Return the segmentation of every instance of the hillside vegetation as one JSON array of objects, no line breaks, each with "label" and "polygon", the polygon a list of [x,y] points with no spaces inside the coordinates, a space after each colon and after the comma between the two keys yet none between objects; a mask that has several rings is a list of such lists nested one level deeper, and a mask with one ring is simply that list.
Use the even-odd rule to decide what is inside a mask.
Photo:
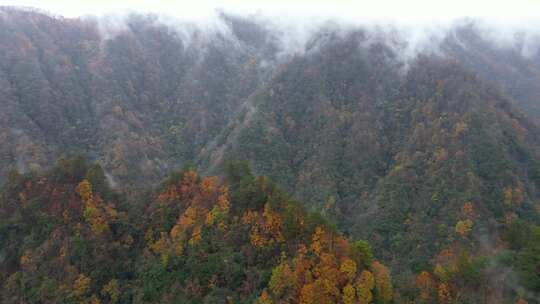
[{"label": "hillside vegetation", "polygon": [[284,40],[291,33],[260,16],[241,17],[220,13],[215,25],[166,20],[161,16],[131,14],[118,21],[91,17],[68,19],[26,9],[0,7],[0,42],[0,180],[5,182],[0,203],[0,254],[2,298],[5,302],[58,303],[84,302],[121,303],[141,302],[246,303],[388,303],[538,303],[540,287],[540,51],[525,48],[525,33],[503,46],[473,21],[456,22],[433,47],[411,55],[408,37],[398,31],[322,22],[293,49]]}]

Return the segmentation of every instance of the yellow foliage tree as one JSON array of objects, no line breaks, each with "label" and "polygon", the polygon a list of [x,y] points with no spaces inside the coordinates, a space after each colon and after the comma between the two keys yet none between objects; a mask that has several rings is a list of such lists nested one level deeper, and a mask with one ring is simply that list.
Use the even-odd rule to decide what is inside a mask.
[{"label": "yellow foliage tree", "polygon": [[76,192],[83,200],[84,201],[88,201],[92,196],[92,186],[88,180],[85,179],[79,183],[76,188]]},{"label": "yellow foliage tree", "polygon": [[105,205],[98,194],[94,197],[91,184],[86,178],[77,185],[75,192],[84,200],[84,206],[83,217],[89,225],[93,233],[100,235],[109,229],[109,221],[117,218],[118,214],[115,208],[109,204]]},{"label": "yellow foliage tree", "polygon": [[473,223],[470,219],[465,219],[467,220],[462,220],[458,221],[455,227],[455,231],[460,235],[463,237],[464,236],[468,235],[469,233],[472,229]]},{"label": "yellow foliage tree", "polygon": [[229,196],[229,188],[226,186],[222,186],[220,189],[220,194],[218,198],[217,204],[221,210],[221,211],[226,213],[228,212],[230,207]]},{"label": "yellow foliage tree", "polygon": [[354,287],[350,284],[347,284],[343,289],[342,294],[343,292],[343,296],[342,296],[344,304],[354,304],[358,303],[358,301],[356,297],[356,291]]},{"label": "yellow foliage tree", "polygon": [[197,210],[194,206],[189,206],[180,218],[178,222],[178,226],[179,225],[181,229],[186,229],[191,227],[195,224],[197,216]]},{"label": "yellow foliage tree", "polygon": [[74,294],[79,297],[83,296],[89,291],[91,280],[90,278],[83,274],[79,274],[77,278],[74,283]]},{"label": "yellow foliage tree", "polygon": [[503,194],[504,198],[504,202],[509,205],[512,203],[513,196],[513,192],[511,187],[506,187],[505,189],[504,187]]},{"label": "yellow foliage tree", "polygon": [[356,284],[357,293],[358,297],[359,303],[364,304],[372,303],[373,296],[372,291],[375,286],[375,279],[372,273],[367,270],[361,271],[361,273]]},{"label": "yellow foliage tree", "polygon": [[267,203],[265,206],[263,214],[264,222],[264,230],[268,232],[270,236],[271,242],[283,242],[284,238],[281,231],[282,221],[279,215],[271,210],[270,205]]},{"label": "yellow foliage tree", "polygon": [[84,210],[83,215],[86,221],[90,225],[91,231],[98,235],[99,235],[107,231],[109,227],[107,218],[110,212],[107,212],[107,207],[103,205],[101,200],[98,196],[96,197],[92,197],[86,201]]},{"label": "yellow foliage tree", "polygon": [[272,275],[269,284],[270,289],[275,296],[279,297],[283,296],[288,290],[296,290],[296,279],[293,272],[290,267],[289,264],[284,261],[281,263],[272,270]]},{"label": "yellow foliage tree", "polygon": [[312,237],[312,243],[310,247],[312,251],[316,253],[314,254],[320,255],[322,250],[323,239],[325,234],[324,230],[319,226],[317,226],[314,233]]},{"label": "yellow foliage tree", "polygon": [[191,239],[189,241],[189,245],[193,246],[198,244],[201,240],[202,238],[202,234],[201,227],[202,226],[198,225],[193,230]]},{"label": "yellow foliage tree", "polygon": [[335,256],[331,253],[324,252],[320,254],[319,263],[314,267],[313,271],[318,277],[330,280],[333,284],[337,284],[341,281],[341,274],[339,270],[337,265]]},{"label": "yellow foliage tree", "polygon": [[165,265],[168,260],[169,255],[171,254],[171,250],[175,249],[174,253],[178,255],[181,255],[183,251],[183,246],[173,246],[173,245],[170,238],[169,237],[165,232],[161,232],[160,234],[160,238],[155,242],[150,245],[150,249],[155,253],[161,255],[162,261]]},{"label": "yellow foliage tree", "polygon": [[466,123],[462,121],[460,121],[455,125],[454,130],[454,137],[458,137],[462,134],[468,130],[468,127]]},{"label": "yellow foliage tree", "polygon": [[205,225],[208,226],[212,226],[214,223],[217,212],[215,206],[207,215],[205,221]]},{"label": "yellow foliage tree", "polygon": [[307,284],[302,287],[300,295],[300,304],[332,304],[337,302],[336,296],[339,295],[339,291],[335,289],[334,284],[326,279],[319,278],[313,282]]},{"label": "yellow foliage tree", "polygon": [[350,282],[351,281],[355,278],[356,274],[357,268],[356,262],[355,262],[349,258],[345,258],[340,267],[340,272],[344,274],[347,278]]},{"label": "yellow foliage tree", "polygon": [[379,299],[384,303],[387,303],[391,301],[393,297],[393,289],[391,281],[390,272],[387,267],[376,261],[372,265],[372,269],[374,274],[375,280],[375,287],[377,291]]},{"label": "yellow foliage tree", "polygon": [[448,273],[441,264],[437,263],[434,270],[434,273],[437,278],[442,281],[447,281],[448,277]]},{"label": "yellow foliage tree", "polygon": [[249,211],[244,214],[242,221],[245,224],[251,224],[250,237],[250,241],[252,245],[260,248],[272,244],[285,242],[282,232],[282,220],[278,213],[272,211],[269,204],[265,204],[264,210],[261,217],[257,212]]}]

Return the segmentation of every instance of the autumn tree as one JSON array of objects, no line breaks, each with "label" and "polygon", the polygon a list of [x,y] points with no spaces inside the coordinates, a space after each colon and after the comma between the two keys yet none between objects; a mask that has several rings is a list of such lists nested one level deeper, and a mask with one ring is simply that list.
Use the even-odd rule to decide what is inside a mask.
[{"label": "autumn tree", "polygon": [[431,298],[431,294],[434,289],[435,285],[435,283],[433,279],[430,274],[426,271],[423,271],[417,276],[416,281],[416,286],[418,289],[420,293],[420,298],[427,301]]},{"label": "autumn tree", "polygon": [[449,286],[445,283],[440,283],[438,287],[438,292],[437,290],[438,298],[438,303],[443,304],[447,304],[451,303],[452,299]]},{"label": "autumn tree", "polygon": [[364,270],[360,275],[356,283],[356,287],[358,298],[359,303],[364,304],[372,303],[371,302],[373,298],[373,294],[372,292],[375,286],[375,279],[372,273],[368,270]]},{"label": "autumn tree", "polygon": [[387,267],[376,261],[372,264],[372,268],[375,279],[375,288],[378,299],[384,303],[387,303],[391,301],[393,297],[393,289],[390,276],[390,272]]},{"label": "autumn tree", "polygon": [[462,220],[458,221],[455,227],[455,231],[461,236],[463,237],[468,235],[472,229],[473,225],[473,222],[469,219],[465,219],[467,220]]},{"label": "autumn tree", "polygon": [[281,263],[272,270],[272,275],[269,283],[269,287],[273,294],[277,297],[286,299],[294,295],[295,290],[298,289],[295,275],[289,265],[286,261],[282,261]]}]

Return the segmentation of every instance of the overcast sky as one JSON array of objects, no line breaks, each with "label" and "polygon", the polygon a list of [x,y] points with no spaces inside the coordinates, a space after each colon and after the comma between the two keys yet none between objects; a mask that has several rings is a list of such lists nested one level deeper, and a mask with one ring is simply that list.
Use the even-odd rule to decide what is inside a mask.
[{"label": "overcast sky", "polygon": [[220,8],[226,11],[243,14],[250,14],[260,12],[266,15],[288,15],[292,17],[309,16],[340,17],[348,20],[362,19],[396,19],[402,21],[435,20],[449,20],[461,17],[482,17],[486,19],[494,19],[500,22],[522,22],[526,19],[533,20],[540,16],[540,0],[448,0],[442,1],[426,0],[303,0],[185,0],[0,0],[0,5],[30,6],[44,9],[53,13],[71,17],[88,14],[99,15],[127,10],[159,12],[189,18],[203,18],[211,16],[216,8]]}]

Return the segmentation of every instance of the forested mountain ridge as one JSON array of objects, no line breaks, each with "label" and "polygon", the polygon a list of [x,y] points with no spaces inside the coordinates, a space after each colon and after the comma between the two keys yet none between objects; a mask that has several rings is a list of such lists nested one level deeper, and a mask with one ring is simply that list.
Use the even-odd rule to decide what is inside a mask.
[{"label": "forested mountain ridge", "polygon": [[71,160],[61,160],[50,172],[23,176],[13,172],[0,197],[0,245],[0,302],[5,303],[261,303],[283,302],[322,303],[390,302],[394,296],[389,269],[373,258],[369,245],[364,241],[350,242],[324,221],[320,215],[306,213],[302,207],[266,178],[253,176],[246,164],[241,162],[229,163],[224,175],[201,177],[191,169],[175,173],[144,200],[128,201],[110,189],[100,165],[87,165],[82,157]]},{"label": "forested mountain ridge", "polygon": [[[412,268],[420,271],[437,265],[433,258],[438,252],[471,252],[483,246],[489,261],[503,247],[500,237],[513,221],[521,218],[538,223],[539,174],[538,149],[538,126],[521,113],[499,89],[468,70],[454,60],[428,56],[420,57],[404,78],[387,70],[374,68],[392,66],[388,63],[376,65],[377,61],[392,62],[391,52],[384,53],[384,46],[373,46],[370,56],[363,56],[356,43],[346,52],[350,37],[338,38],[326,49],[291,62],[287,67],[259,97],[258,110],[230,146],[230,155],[253,160],[255,169],[279,181],[291,192],[309,202],[309,206],[318,206],[348,234],[369,239],[379,255],[385,257],[400,275]],[[508,276],[492,284],[514,284]],[[466,288],[479,289],[478,285],[472,284]],[[486,294],[498,294],[493,290],[485,290]],[[335,67],[339,74],[327,72]]]},{"label": "forested mountain ridge", "polygon": [[[252,93],[267,71],[259,63],[261,55],[271,61],[271,40],[266,47],[264,39],[245,30],[239,34],[244,40],[216,31],[207,32],[185,23],[188,38],[182,39],[181,34],[158,22],[156,16],[131,16],[124,29],[114,33],[112,39],[105,39],[97,22],[91,19],[79,20],[56,18],[35,12],[4,8],[1,23],[1,40],[11,42],[2,44],[2,105],[4,109],[2,117],[2,158],[4,162],[17,165],[22,170],[40,167],[64,153],[83,153],[102,161],[110,175],[120,182],[140,182],[150,179],[156,182],[171,167],[194,160],[202,148],[212,140],[228,121],[234,117],[243,100]],[[140,173],[129,172],[135,169]]]},{"label": "forested mountain ridge", "polygon": [[[266,175],[311,210],[318,210],[351,238],[369,240],[377,256],[394,270],[395,302],[415,301],[453,303],[495,303],[526,299],[533,303],[540,291],[538,226],[540,222],[540,130],[538,125],[540,60],[538,50],[529,50],[525,57],[520,40],[501,47],[472,22],[460,23],[447,32],[436,48],[406,58],[407,37],[368,28],[323,24],[309,35],[304,46],[291,52],[284,49],[282,33],[260,19],[220,15],[218,26],[207,28],[188,23],[169,23],[154,15],[130,15],[112,29],[102,20],[90,18],[67,19],[29,10],[1,8],[0,24],[0,49],[0,158],[3,179],[11,168],[28,173],[48,168],[62,155],[82,154],[101,164],[109,182],[131,197],[118,199],[130,205],[149,183],[156,185],[170,170],[192,164],[205,174],[220,174],[226,159],[246,159],[257,174]],[[154,240],[171,245],[172,224],[159,223],[152,227]],[[232,287],[234,295],[245,300],[259,287],[240,291]],[[292,297],[300,295],[300,288],[279,295]],[[156,302],[159,295],[144,294],[143,299]],[[157,219],[143,217],[144,225]],[[82,172],[71,183],[80,183]],[[164,260],[169,255],[154,251]]]},{"label": "forested mountain ridge", "polygon": [[[2,12],[2,40],[11,42],[2,45],[2,80],[4,113],[2,138],[4,170],[14,165],[23,170],[49,163],[62,154],[82,153],[101,160],[110,176],[119,182],[136,181],[136,176],[158,180],[167,170],[186,162],[208,163],[223,158],[224,137],[228,136],[226,126],[244,124],[245,115],[254,112],[253,100],[265,90],[273,91],[271,79],[282,77],[290,65],[306,64],[306,73],[314,77],[320,73],[342,99],[383,99],[382,94],[395,94],[402,80],[404,61],[399,56],[400,44],[388,42],[383,34],[361,29],[343,29],[332,24],[324,25],[311,36],[304,49],[288,54],[283,52],[278,32],[273,32],[262,21],[221,15],[221,27],[205,29],[191,23],[167,24],[157,16],[132,15],[123,20],[124,25],[107,29],[107,22],[93,19],[66,19],[28,10],[3,7]],[[456,40],[463,35],[450,35],[445,44],[449,58],[456,58],[465,51],[457,48],[473,38]],[[508,101],[518,100],[522,111],[534,113],[535,102],[517,98]],[[514,51],[514,57],[521,59],[519,67],[529,63],[529,72],[535,69],[535,60],[525,58]],[[316,66],[318,58],[325,60],[327,66],[335,64],[342,67],[320,71]],[[353,77],[369,91],[364,92],[357,86],[354,91],[346,92]],[[472,73],[482,69],[473,67],[489,60],[481,58],[470,63]],[[470,27],[463,30],[456,28],[455,33],[466,32],[479,35]],[[129,174],[130,167],[140,169],[144,174]],[[354,68],[379,78],[368,79]],[[520,92],[536,89],[531,84]],[[484,75],[506,75],[490,71]],[[218,157],[208,157],[207,153],[216,153]],[[295,96],[283,96],[287,101]],[[471,61],[457,60],[461,64]],[[336,86],[341,80],[343,87]]]},{"label": "forested mountain ridge", "polygon": [[441,51],[449,57],[459,62],[470,70],[497,87],[506,95],[512,98],[521,110],[526,112],[533,118],[539,119],[540,113],[538,102],[539,92],[538,81],[540,73],[540,53],[538,49],[539,36],[535,34],[519,32],[514,35],[511,43],[496,41],[497,35],[506,36],[493,30],[483,35],[479,25],[475,27],[473,22],[464,25],[456,28],[451,34],[446,36],[441,45]]}]

